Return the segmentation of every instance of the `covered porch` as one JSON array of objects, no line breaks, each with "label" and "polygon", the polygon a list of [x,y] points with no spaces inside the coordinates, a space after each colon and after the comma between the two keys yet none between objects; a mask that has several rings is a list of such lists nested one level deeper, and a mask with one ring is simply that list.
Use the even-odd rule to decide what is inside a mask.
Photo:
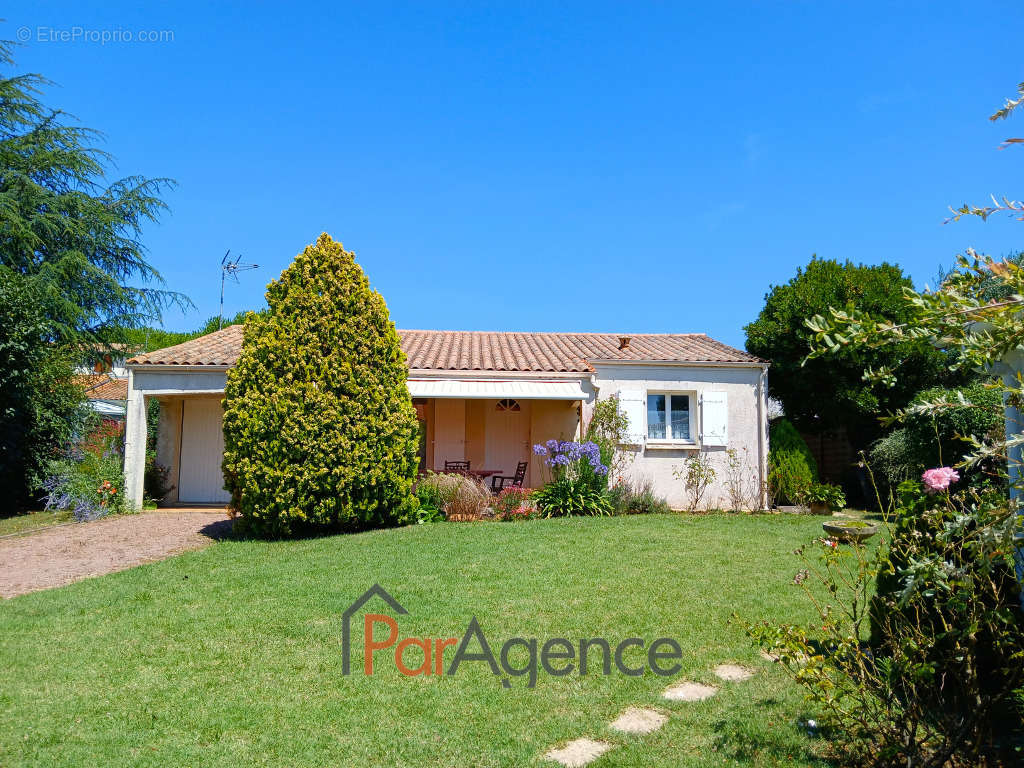
[{"label": "covered porch", "polygon": [[584,404],[592,400],[589,383],[577,378],[521,380],[465,378],[410,378],[408,384],[421,427],[420,470],[444,471],[446,461],[469,461],[471,471],[512,477],[519,462],[528,462],[526,485],[535,488],[543,483],[543,465],[533,459],[532,444],[550,439],[571,440],[580,438]]}]

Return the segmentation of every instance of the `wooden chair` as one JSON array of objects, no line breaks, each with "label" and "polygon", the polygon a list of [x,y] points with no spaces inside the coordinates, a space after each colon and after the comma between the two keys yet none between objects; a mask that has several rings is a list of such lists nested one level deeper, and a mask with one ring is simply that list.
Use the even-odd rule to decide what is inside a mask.
[{"label": "wooden chair", "polygon": [[457,472],[466,473],[470,471],[470,461],[467,460],[463,461],[449,461],[445,460],[445,472]]},{"label": "wooden chair", "polygon": [[498,494],[506,487],[523,487],[528,466],[528,462],[524,461],[518,463],[514,476],[492,476],[492,492]]}]

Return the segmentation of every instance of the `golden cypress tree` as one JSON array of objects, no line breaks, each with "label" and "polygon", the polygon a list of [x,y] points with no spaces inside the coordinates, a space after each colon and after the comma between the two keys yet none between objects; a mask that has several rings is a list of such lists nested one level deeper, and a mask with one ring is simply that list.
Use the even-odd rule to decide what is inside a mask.
[{"label": "golden cypress tree", "polygon": [[324,233],[313,246],[308,246],[267,290],[268,313],[247,315],[241,357],[228,375],[225,398],[223,471],[233,504],[251,531],[260,535],[281,536],[382,527],[407,522],[416,505],[410,489],[415,476],[418,427],[407,386],[406,359],[383,297],[373,290],[353,254]]}]

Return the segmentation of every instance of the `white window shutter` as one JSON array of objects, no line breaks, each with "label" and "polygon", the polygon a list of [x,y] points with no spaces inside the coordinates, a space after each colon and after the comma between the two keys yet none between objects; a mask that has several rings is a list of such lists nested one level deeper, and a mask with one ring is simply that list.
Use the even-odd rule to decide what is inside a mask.
[{"label": "white window shutter", "polygon": [[728,401],[726,392],[704,392],[701,397],[701,441],[704,446],[728,446]]},{"label": "white window shutter", "polygon": [[643,390],[618,390],[618,407],[621,414],[625,415],[628,420],[629,426],[626,443],[632,445],[643,445],[646,437],[645,420],[646,403]]}]

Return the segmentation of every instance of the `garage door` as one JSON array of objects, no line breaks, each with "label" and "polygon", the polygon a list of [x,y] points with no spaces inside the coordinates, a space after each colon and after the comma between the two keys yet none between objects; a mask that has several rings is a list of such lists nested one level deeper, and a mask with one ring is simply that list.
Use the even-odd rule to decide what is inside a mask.
[{"label": "garage door", "polygon": [[223,450],[222,411],[219,399],[186,399],[183,403],[183,411],[178,498],[180,502],[201,503],[226,503],[231,497],[223,487],[224,483],[221,468]]}]

